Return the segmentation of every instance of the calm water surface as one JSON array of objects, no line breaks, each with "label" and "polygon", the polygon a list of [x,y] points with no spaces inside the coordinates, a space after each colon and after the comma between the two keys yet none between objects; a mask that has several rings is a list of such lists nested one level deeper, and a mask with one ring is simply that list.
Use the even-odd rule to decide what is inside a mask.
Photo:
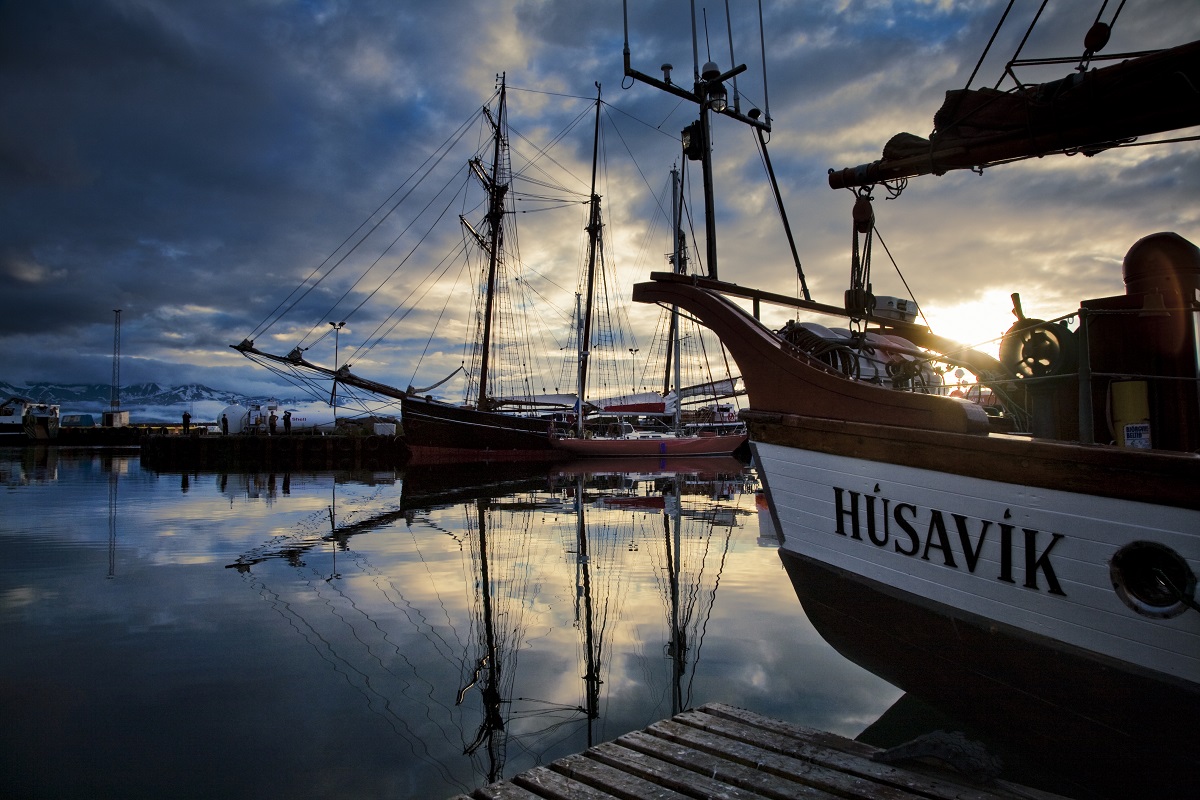
[{"label": "calm water surface", "polygon": [[157,474],[142,467],[135,451],[0,450],[0,716],[5,720],[0,762],[8,797],[444,798],[566,755],[704,702],[719,701],[853,737],[879,718],[902,693],[835,653],[809,625],[783,570],[752,470],[732,470],[721,479],[657,471],[618,475],[569,470],[510,476],[492,469],[487,486],[471,478],[397,473]]}]

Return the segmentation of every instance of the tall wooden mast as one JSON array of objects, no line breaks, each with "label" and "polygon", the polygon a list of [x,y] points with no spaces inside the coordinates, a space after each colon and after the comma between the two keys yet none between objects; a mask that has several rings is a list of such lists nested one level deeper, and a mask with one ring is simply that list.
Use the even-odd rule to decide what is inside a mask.
[{"label": "tall wooden mast", "polygon": [[487,214],[489,262],[483,324],[482,350],[477,401],[477,407],[485,410],[490,407],[491,401],[487,393],[492,324],[496,276],[502,243],[504,204],[509,184],[500,182],[506,113],[506,97],[505,76],[500,74],[499,97],[496,120],[491,120],[494,130],[493,160],[490,177],[484,178],[476,163],[476,173],[484,184],[489,196],[489,209]]},{"label": "tall wooden mast", "polygon": [[590,352],[594,297],[596,263],[601,242],[601,229],[600,198],[596,191],[598,148],[601,102],[601,91],[600,84],[596,83],[597,92],[591,185],[589,222],[586,230],[589,236],[586,295],[584,307],[584,316],[580,342],[578,387],[580,412],[576,416],[577,435],[584,436],[583,404],[587,383],[587,371]]}]

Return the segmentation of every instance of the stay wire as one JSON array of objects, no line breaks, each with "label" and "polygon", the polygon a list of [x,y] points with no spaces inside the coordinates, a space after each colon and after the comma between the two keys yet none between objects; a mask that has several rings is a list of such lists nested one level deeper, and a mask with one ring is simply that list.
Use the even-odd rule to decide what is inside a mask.
[{"label": "stay wire", "polygon": [[1034,28],[1037,24],[1049,1],[1050,0],[1043,0],[1043,1],[1021,40],[1004,72],[993,88],[997,90],[1004,77],[1004,75],[1011,74],[1011,65],[1018,59]]},{"label": "stay wire", "polygon": [[[397,262],[395,266],[376,287],[364,296],[357,305],[352,308],[346,318],[350,318],[356,313],[380,291],[388,285],[390,281],[408,262],[426,240],[435,230],[465,186],[465,172],[464,180],[452,194],[450,199],[427,229],[404,257]],[[374,347],[367,344],[375,336],[375,345],[382,339],[381,330],[395,314],[395,310],[383,320],[369,336],[364,338],[364,343],[351,353],[351,357],[357,358]],[[397,241],[415,225],[416,221],[431,207],[434,200],[441,196],[446,187],[431,199],[412,222],[389,245],[385,252],[390,251]],[[437,267],[436,265],[417,286],[405,298],[399,307],[403,307],[420,287],[427,284]],[[334,310],[366,276],[365,272],[362,277],[347,289],[334,305]],[[432,288],[431,284],[419,297],[424,297]],[[367,272],[382,260],[382,254]],[[394,329],[394,324],[388,331]]]},{"label": "stay wire", "polygon": [[895,260],[876,226],[873,228],[875,236],[884,250],[896,271],[910,297],[917,303],[918,312],[928,328],[929,322],[925,315],[921,304],[917,302],[915,296],[906,279]]},{"label": "stay wire", "polygon": [[1005,22],[1016,0],[1009,0],[1009,2],[996,26],[993,31],[973,70],[964,87],[964,90],[969,89]]},{"label": "stay wire", "polygon": [[[317,265],[303,281],[277,305],[251,333],[249,339],[262,335],[293,309],[326,278],[375,230],[379,227],[444,158],[462,138],[477,118],[482,115],[482,110],[476,110],[432,153],[350,234],[321,262]],[[324,274],[295,297],[296,293],[304,287],[356,236],[357,241],[351,249],[329,267]],[[364,232],[368,222],[390,204],[391,208]],[[397,195],[419,175],[417,182],[398,200]]]}]

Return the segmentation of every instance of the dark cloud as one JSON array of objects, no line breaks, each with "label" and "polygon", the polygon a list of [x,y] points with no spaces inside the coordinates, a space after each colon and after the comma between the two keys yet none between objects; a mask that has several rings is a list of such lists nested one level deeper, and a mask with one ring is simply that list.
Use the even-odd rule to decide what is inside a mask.
[{"label": "dark cloud", "polygon": [[[509,76],[515,127],[539,143],[583,113],[598,81],[605,88],[608,165],[605,208],[634,241],[649,224],[668,167],[679,160],[678,133],[696,114],[689,104],[622,77],[622,4],[518,0],[501,6],[470,0],[420,4],[386,2],[176,3],[157,0],[74,0],[48,4],[0,3],[0,296],[2,371],[9,381],[103,382],[110,372],[113,308],[123,308],[123,349],[131,379],[170,383],[184,373],[229,388],[268,377],[226,347],[247,335],[489,96],[497,72]],[[769,85],[763,87],[759,33],[752,8],[731,7],[735,57],[751,67],[737,82],[745,107],[769,105],[775,123],[771,154],[813,284],[838,297],[849,238],[848,203],[824,187],[825,171],[872,158],[898,129],[927,134],[944,90],[964,83],[1001,12],[1002,3],[917,2],[765,3]],[[1046,229],[1045,246],[1087,238],[1087,216],[1095,220],[1116,260],[1141,232],[1187,227],[1187,175],[1196,173],[1194,144],[1136,161],[1109,156],[1101,183],[1047,164],[1015,167],[1015,178],[934,179],[889,206],[881,224],[918,226],[918,231],[894,234],[896,250],[933,294],[922,303],[953,303],[956,296],[939,274],[978,238],[964,233],[973,225],[1003,231],[1015,198],[1015,224],[1034,241]],[[734,122],[716,121],[720,240],[740,281],[791,292],[795,272],[748,133]],[[653,76],[670,61],[676,82],[690,83],[693,63],[686,2],[631,3],[628,19],[632,66]],[[1111,48],[1166,46],[1197,37],[1200,25],[1186,0],[1160,0],[1123,9]],[[522,253],[569,292],[577,229],[528,216],[522,218]],[[1026,51],[1077,52],[1090,18],[1067,25],[1049,15]],[[730,61],[725,12],[709,7],[698,32],[702,60]],[[1023,31],[1023,21],[998,38],[975,83],[992,85]],[[1008,258],[979,254],[969,259],[985,287],[1019,271]],[[562,164],[585,176],[590,137],[581,134],[566,142]],[[346,286],[332,280],[311,302],[311,326]],[[411,261],[395,277],[401,295],[431,266]],[[401,349],[392,372],[409,375],[418,354]],[[1080,209],[1053,229],[1047,219],[1068,203]],[[383,311],[355,322],[359,331],[374,330]],[[460,354],[448,337],[430,349]],[[391,251],[382,262],[393,268],[402,256]],[[425,329],[400,334],[421,342]],[[969,212],[987,206],[986,220]]]}]

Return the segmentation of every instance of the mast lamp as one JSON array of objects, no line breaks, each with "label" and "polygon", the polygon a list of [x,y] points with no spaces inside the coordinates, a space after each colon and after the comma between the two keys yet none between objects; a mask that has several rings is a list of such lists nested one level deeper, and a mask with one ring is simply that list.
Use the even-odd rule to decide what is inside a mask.
[{"label": "mast lamp", "polygon": [[745,65],[731,70],[726,74],[722,74],[719,68],[715,62],[710,61],[705,63],[701,76],[704,82],[703,92],[708,106],[716,113],[723,113],[728,109],[727,92],[723,83],[725,79],[732,76],[745,69]]},{"label": "mast lamp", "polygon": [[705,147],[703,127],[698,119],[686,127],[681,133],[681,138],[683,150],[687,158],[694,161],[703,159]]}]

